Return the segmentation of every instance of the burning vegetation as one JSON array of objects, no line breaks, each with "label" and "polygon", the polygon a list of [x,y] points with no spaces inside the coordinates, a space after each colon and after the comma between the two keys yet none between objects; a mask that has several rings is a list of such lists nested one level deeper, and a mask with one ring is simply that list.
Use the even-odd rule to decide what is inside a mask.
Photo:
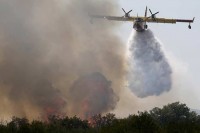
[{"label": "burning vegetation", "polygon": [[98,73],[93,73],[81,77],[76,81],[74,83],[70,89],[70,97],[72,105],[72,112],[73,112],[82,118],[86,119],[96,114],[106,113],[109,110],[115,109],[114,108],[118,100],[118,98],[111,87],[111,81],[108,81],[102,74]]},{"label": "burning vegetation", "polygon": [[59,118],[61,117],[53,116],[48,118],[48,122],[40,121],[37,120],[30,122],[25,118],[19,118],[13,117],[12,121],[4,124],[0,124],[0,132],[3,133],[44,133],[75,133],[73,132],[80,133],[110,133],[125,133],[129,132],[140,133],[167,133],[176,132],[180,133],[184,132],[189,133],[196,133],[200,132],[200,117],[194,112],[190,111],[190,109],[184,104],[178,102],[174,102],[176,103],[169,104],[161,108],[156,107],[148,112],[140,112],[136,115],[131,115],[126,118],[116,118],[114,114],[108,114],[103,116],[99,114],[91,117],[90,121],[81,119],[75,116],[73,117],[65,117]]}]

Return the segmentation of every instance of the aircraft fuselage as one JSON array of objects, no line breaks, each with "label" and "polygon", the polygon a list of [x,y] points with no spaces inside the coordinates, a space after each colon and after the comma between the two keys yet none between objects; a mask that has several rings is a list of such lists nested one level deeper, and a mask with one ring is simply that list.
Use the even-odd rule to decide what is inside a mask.
[{"label": "aircraft fuselage", "polygon": [[133,27],[136,31],[141,32],[145,31],[146,27],[145,29],[145,25],[146,25],[142,18],[137,18],[133,23]]}]

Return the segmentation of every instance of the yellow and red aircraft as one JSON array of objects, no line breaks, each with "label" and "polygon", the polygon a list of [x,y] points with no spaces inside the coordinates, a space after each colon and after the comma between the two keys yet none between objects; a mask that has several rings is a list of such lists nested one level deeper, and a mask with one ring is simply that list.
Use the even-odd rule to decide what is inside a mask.
[{"label": "yellow and red aircraft", "polygon": [[192,20],[180,19],[174,19],[158,18],[156,17],[156,13],[157,14],[160,12],[153,13],[149,8],[149,12],[152,14],[149,16],[147,16],[147,12],[148,8],[146,6],[145,15],[144,17],[138,16],[130,16],[130,12],[132,12],[132,10],[131,10],[128,12],[127,12],[122,8],[123,12],[124,10],[125,15],[121,17],[115,16],[110,16],[94,15],[90,15],[91,19],[91,23],[94,18],[100,19],[104,19],[116,21],[128,21],[133,22],[133,28],[137,31],[141,32],[146,30],[148,28],[147,23],[169,23],[174,24],[178,22],[184,22],[189,23],[188,28],[191,29],[191,25],[190,24],[194,22],[194,17]]}]

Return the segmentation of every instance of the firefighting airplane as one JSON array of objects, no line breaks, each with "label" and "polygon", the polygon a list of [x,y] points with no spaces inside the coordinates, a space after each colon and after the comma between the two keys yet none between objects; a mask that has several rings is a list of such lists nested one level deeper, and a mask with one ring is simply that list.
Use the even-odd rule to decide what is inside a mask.
[{"label": "firefighting airplane", "polygon": [[136,31],[140,32],[145,31],[148,27],[147,23],[169,23],[174,24],[178,22],[182,22],[189,23],[188,28],[191,29],[191,25],[190,24],[194,22],[194,17],[192,20],[180,19],[174,19],[158,18],[156,17],[156,13],[157,14],[160,12],[153,13],[149,8],[149,12],[152,14],[149,16],[147,16],[147,13],[148,9],[146,6],[145,15],[144,17],[136,16],[130,16],[130,12],[132,12],[132,10],[131,10],[127,12],[122,8],[123,12],[124,10],[125,15],[121,17],[115,16],[108,16],[94,15],[90,15],[91,19],[91,23],[93,23],[93,20],[94,18],[99,19],[104,19],[116,21],[128,21],[133,22],[133,27]]}]

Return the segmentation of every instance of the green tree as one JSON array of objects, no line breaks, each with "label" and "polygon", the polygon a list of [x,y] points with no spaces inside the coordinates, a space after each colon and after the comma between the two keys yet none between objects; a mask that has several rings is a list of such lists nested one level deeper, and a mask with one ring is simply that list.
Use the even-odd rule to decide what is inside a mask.
[{"label": "green tree", "polygon": [[30,126],[31,132],[32,133],[45,133],[47,129],[46,123],[39,121],[34,120],[34,122],[33,120]]},{"label": "green tree", "polygon": [[187,104],[182,104],[178,102],[174,102],[176,103],[173,103],[166,105],[162,108],[157,108],[159,107],[154,108],[150,111],[150,115],[162,126],[162,128],[166,129],[167,132],[195,132],[197,128],[197,125],[194,123],[197,123],[198,119],[197,114],[194,112],[190,111],[190,109],[185,105]]},{"label": "green tree", "polygon": [[8,127],[8,131],[12,133],[29,133],[30,131],[30,127],[28,119],[24,118],[21,118],[13,117],[11,123],[10,121],[7,125]]}]

